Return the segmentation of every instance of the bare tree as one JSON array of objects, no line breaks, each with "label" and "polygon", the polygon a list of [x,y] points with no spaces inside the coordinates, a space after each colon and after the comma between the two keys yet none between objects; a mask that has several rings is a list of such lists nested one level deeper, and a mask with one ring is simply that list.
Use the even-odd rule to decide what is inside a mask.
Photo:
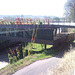
[{"label": "bare tree", "polygon": [[65,5],[65,10],[66,12],[65,13],[66,17],[70,19],[74,22],[75,22],[75,0],[67,0],[66,4]]}]

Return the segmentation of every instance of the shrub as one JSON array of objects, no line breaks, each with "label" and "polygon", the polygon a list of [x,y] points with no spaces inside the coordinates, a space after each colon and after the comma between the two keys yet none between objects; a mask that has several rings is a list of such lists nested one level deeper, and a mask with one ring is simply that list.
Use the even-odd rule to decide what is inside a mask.
[{"label": "shrub", "polygon": [[17,60],[19,60],[19,51],[17,46],[16,50],[17,56]]},{"label": "shrub", "polygon": [[23,57],[22,45],[20,46],[18,52],[19,50],[19,59],[22,59]]},{"label": "shrub", "polygon": [[21,48],[19,51],[19,58],[22,59],[23,57],[23,53]]},{"label": "shrub", "polygon": [[15,56],[12,57],[8,52],[9,63],[11,64],[17,61],[17,57]]},{"label": "shrub", "polygon": [[23,59],[26,55],[26,49],[21,50],[23,51]]},{"label": "shrub", "polygon": [[8,54],[9,63],[12,64],[13,63],[13,59],[9,53]]},{"label": "shrub", "polygon": [[8,58],[12,57],[11,56],[8,52]]},{"label": "shrub", "polygon": [[16,62],[17,62],[17,57],[15,56],[13,56],[13,63]]},{"label": "shrub", "polygon": [[41,44],[42,50],[44,48],[44,44]]},{"label": "shrub", "polygon": [[9,59],[9,63],[12,64],[13,62],[13,58],[11,56]]}]

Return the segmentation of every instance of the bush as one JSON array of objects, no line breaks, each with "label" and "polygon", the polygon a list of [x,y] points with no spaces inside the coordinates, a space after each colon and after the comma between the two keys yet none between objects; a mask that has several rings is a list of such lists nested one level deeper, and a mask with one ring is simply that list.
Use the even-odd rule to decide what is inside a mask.
[{"label": "bush", "polygon": [[13,63],[13,59],[9,53],[8,54],[9,63],[12,64]]},{"label": "bush", "polygon": [[23,59],[26,55],[26,50],[25,49],[21,50],[23,51]]},{"label": "bush", "polygon": [[9,63],[11,64],[17,61],[17,57],[15,56],[12,57],[8,52]]},{"label": "bush", "polygon": [[22,45],[19,47],[19,58],[22,59],[23,57]]},{"label": "bush", "polygon": [[8,52],[8,58],[12,57],[11,56]]},{"label": "bush", "polygon": [[11,56],[9,59],[9,63],[12,64],[13,62],[13,58]]},{"label": "bush", "polygon": [[13,56],[13,63],[16,62],[17,62],[17,57],[15,56]]}]

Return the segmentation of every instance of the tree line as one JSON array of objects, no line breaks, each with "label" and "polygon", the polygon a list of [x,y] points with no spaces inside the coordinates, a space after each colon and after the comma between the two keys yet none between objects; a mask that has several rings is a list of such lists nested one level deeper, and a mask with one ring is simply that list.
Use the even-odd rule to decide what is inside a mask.
[{"label": "tree line", "polygon": [[65,17],[72,20],[74,23],[75,21],[75,0],[67,0],[67,2],[65,4]]}]

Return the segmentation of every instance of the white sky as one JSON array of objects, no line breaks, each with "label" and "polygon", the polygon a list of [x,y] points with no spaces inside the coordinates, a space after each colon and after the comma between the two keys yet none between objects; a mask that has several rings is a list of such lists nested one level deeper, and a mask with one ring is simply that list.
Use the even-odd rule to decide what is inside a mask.
[{"label": "white sky", "polygon": [[67,0],[0,0],[0,15],[35,15],[50,16],[56,16],[60,17],[63,16],[64,10],[64,5]]}]

